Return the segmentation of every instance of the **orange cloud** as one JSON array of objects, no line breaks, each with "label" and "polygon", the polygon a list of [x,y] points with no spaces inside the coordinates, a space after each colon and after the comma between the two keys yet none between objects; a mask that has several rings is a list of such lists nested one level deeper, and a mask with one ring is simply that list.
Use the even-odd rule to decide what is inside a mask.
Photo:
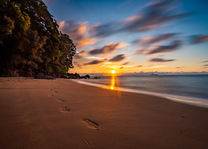
[{"label": "orange cloud", "polygon": [[133,16],[132,16],[124,20],[124,23],[130,23],[135,21],[141,18],[143,16],[139,15],[135,15]]},{"label": "orange cloud", "polygon": [[101,48],[96,48],[89,51],[88,54],[93,55],[104,55],[106,56],[114,52],[119,49],[123,48],[129,45],[129,43],[111,43],[113,42],[110,43],[106,45]]},{"label": "orange cloud", "polygon": [[59,25],[59,30],[69,35],[75,43],[75,44],[77,47],[77,49],[82,49],[89,45],[91,45],[95,43],[97,39],[92,37],[89,37],[89,33],[91,29],[88,24],[88,22],[82,22],[78,24],[76,24],[72,21],[62,21],[58,23]]},{"label": "orange cloud", "polygon": [[79,59],[84,57],[83,56],[87,55],[88,52],[86,51],[81,51],[77,53],[76,52],[75,59]]}]

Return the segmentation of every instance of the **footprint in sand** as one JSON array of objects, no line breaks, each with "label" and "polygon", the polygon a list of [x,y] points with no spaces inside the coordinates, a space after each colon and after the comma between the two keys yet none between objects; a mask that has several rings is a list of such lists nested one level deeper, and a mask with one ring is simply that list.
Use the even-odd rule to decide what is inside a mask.
[{"label": "footprint in sand", "polygon": [[83,119],[83,121],[86,125],[88,127],[92,129],[99,130],[99,124],[98,123],[87,118]]},{"label": "footprint in sand", "polygon": [[61,111],[64,112],[70,112],[71,110],[68,106],[64,105],[66,106],[63,106]]},{"label": "footprint in sand", "polygon": [[64,99],[60,98],[57,98],[58,101],[63,102],[64,102]]},{"label": "footprint in sand", "polygon": [[[55,88],[50,89],[51,93],[52,92],[51,96],[53,97],[57,97],[55,96],[59,93],[58,92]],[[64,100],[60,98],[58,98],[56,99],[62,102],[64,102]]]},{"label": "footprint in sand", "polygon": [[58,93],[58,91],[54,88],[50,89],[50,91],[54,93]]},{"label": "footprint in sand", "polygon": [[82,140],[89,148],[90,149],[94,149],[93,144],[89,142],[86,138],[82,138]]}]

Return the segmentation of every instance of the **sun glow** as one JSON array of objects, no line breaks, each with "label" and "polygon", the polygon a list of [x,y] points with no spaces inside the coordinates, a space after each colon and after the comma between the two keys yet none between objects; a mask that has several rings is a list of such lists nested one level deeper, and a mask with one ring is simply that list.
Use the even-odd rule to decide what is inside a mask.
[{"label": "sun glow", "polygon": [[111,73],[114,74],[117,72],[115,70],[111,70]]}]

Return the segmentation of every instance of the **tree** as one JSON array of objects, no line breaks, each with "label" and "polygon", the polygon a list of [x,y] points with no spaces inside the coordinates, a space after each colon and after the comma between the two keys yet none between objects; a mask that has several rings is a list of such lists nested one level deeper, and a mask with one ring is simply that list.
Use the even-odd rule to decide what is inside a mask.
[{"label": "tree", "polygon": [[13,76],[33,76],[40,72],[48,75],[59,76],[64,74],[68,72],[68,69],[73,67],[72,62],[73,57],[76,52],[76,48],[69,36],[61,33],[58,29],[58,25],[51,15],[48,11],[46,5],[40,0],[1,0],[0,3],[0,75]]}]

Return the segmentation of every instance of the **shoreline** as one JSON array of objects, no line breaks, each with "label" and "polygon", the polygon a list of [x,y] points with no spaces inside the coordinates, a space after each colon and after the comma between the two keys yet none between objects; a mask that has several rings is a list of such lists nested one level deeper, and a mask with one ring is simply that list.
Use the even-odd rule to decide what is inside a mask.
[{"label": "shoreline", "polygon": [[[133,93],[140,94],[149,95],[158,97],[165,98],[165,99],[180,103],[186,104],[194,106],[200,106],[198,107],[208,108],[208,100],[202,98],[198,98],[185,96],[175,95],[163,93],[154,92],[142,90],[138,90],[134,89],[120,87],[116,87],[112,90],[119,91],[121,91]],[[109,86],[101,84],[88,82],[80,80],[70,80],[84,85],[86,85],[93,86],[105,89],[110,89]]]},{"label": "shoreline", "polygon": [[89,148],[127,149],[137,148],[152,149],[183,149],[208,148],[207,140],[208,136],[206,131],[208,128],[208,109],[175,102],[158,97],[149,95],[140,94],[102,89],[97,87],[80,84],[70,80],[62,79],[51,80],[22,78],[0,78],[0,142],[1,149],[23,149],[55,149],[59,148],[64,149],[84,149]]}]

